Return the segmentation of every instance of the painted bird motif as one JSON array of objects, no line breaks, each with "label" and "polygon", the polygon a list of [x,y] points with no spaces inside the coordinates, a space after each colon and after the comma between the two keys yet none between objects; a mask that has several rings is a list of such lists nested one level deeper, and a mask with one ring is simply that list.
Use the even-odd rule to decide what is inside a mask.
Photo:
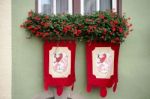
[{"label": "painted bird motif", "polygon": [[98,57],[101,64],[102,63],[104,62],[106,58],[106,54],[105,53],[100,56],[98,53]]},{"label": "painted bird motif", "polygon": [[57,58],[56,52],[54,56],[54,58],[57,60],[54,62],[58,62],[56,63],[60,62],[63,57],[63,54],[61,52]]}]

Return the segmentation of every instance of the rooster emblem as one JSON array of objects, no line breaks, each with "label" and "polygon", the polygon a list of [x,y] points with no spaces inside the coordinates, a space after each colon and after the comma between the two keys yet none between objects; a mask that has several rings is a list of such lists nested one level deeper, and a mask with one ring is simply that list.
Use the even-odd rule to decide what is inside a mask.
[{"label": "rooster emblem", "polygon": [[105,53],[101,55],[98,54],[98,58],[100,63],[103,63],[106,59],[106,54]]},{"label": "rooster emblem", "polygon": [[54,53],[53,56],[53,67],[55,72],[61,73],[66,71],[68,63],[67,64],[68,60],[68,55],[67,57],[66,53],[61,53],[63,52],[59,53]]},{"label": "rooster emblem", "polygon": [[109,65],[108,58],[109,54],[108,56],[107,53],[101,53],[97,55],[97,60],[96,58],[97,62],[97,68],[99,72],[106,74],[107,73],[109,69]]},{"label": "rooster emblem", "polygon": [[56,59],[55,63],[58,62],[56,63],[60,62],[63,57],[63,54],[61,52],[57,58],[56,54],[55,52],[54,57]]}]

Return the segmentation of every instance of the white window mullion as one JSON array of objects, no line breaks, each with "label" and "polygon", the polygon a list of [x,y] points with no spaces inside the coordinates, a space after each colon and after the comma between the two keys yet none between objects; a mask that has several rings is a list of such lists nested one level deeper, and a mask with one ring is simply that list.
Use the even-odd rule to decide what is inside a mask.
[{"label": "white window mullion", "polygon": [[99,11],[100,9],[100,0],[96,0],[96,11]]},{"label": "white window mullion", "polygon": [[73,7],[72,9],[72,2],[73,4],[72,0],[68,0],[68,13],[72,15],[73,11],[72,12]]},{"label": "white window mullion", "polygon": [[81,0],[80,7],[81,7],[80,9],[81,13],[80,11],[81,15],[84,15],[84,0]]},{"label": "white window mullion", "polygon": [[57,15],[56,14],[56,0],[53,0],[53,14]]},{"label": "white window mullion", "polygon": [[38,0],[38,13],[42,13],[42,4],[41,0]]},{"label": "white window mullion", "polygon": [[113,12],[117,12],[117,0],[112,0],[112,6]]}]

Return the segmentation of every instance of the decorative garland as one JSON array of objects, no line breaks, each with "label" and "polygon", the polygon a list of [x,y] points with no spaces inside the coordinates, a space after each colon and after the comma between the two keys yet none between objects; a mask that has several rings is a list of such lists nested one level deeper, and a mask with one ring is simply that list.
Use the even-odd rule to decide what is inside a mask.
[{"label": "decorative garland", "polygon": [[24,28],[31,33],[31,35],[41,38],[44,40],[56,40],[73,39],[83,41],[96,41],[105,42],[118,43],[122,43],[130,32],[132,31],[131,26],[132,28],[132,24],[129,23],[130,18],[126,18],[125,16],[119,16],[118,14],[111,11],[107,12],[96,12],[90,15],[83,15],[85,16],[79,15],[71,15],[67,14],[57,15],[47,16],[49,15],[43,15],[30,11],[28,14],[27,20],[20,26],[23,28]]}]

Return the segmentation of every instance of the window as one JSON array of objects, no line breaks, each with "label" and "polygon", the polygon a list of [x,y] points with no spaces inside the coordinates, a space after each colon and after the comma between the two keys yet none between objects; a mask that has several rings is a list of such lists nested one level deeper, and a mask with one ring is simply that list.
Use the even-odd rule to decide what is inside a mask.
[{"label": "window", "polygon": [[52,14],[54,10],[53,7],[54,9],[53,4],[53,0],[39,0],[38,5],[39,3],[38,7],[40,7],[38,9],[39,13],[46,14]]},{"label": "window", "polygon": [[97,1],[99,0],[81,0],[81,14],[86,14],[91,13],[98,10],[96,5],[98,2]]},{"label": "window", "polygon": [[38,13],[46,14],[50,14],[48,15],[53,14],[68,13],[72,14],[72,0],[38,0],[38,5],[37,3],[38,7],[37,9]]},{"label": "window", "polygon": [[83,15],[86,14],[90,14],[95,11],[104,11],[113,9],[113,11],[118,13],[121,14],[121,1],[123,0],[36,0],[37,4],[36,2],[36,9],[38,13],[47,14],[58,14],[65,13],[74,14],[79,13]]},{"label": "window", "polygon": [[80,12],[82,15],[86,14],[90,14],[94,11],[104,11],[114,9],[115,12],[117,12],[117,7],[116,3],[117,5],[117,0],[81,0],[80,6],[81,6]]}]

